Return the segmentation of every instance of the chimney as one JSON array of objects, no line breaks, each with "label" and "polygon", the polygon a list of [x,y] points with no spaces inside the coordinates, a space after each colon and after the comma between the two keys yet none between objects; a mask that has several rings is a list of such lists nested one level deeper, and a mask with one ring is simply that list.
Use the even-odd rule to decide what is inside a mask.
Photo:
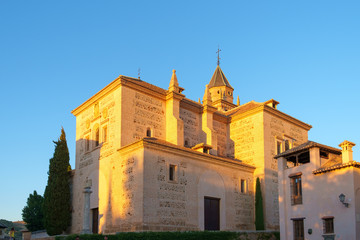
[{"label": "chimney", "polygon": [[356,145],[356,144],[346,140],[340,144],[339,145],[342,149],[342,163],[348,163],[352,161],[353,161],[353,154],[352,147]]}]

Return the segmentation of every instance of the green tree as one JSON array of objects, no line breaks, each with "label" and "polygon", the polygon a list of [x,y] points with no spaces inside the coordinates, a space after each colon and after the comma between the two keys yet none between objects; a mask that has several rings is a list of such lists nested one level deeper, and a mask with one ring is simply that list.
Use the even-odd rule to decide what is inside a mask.
[{"label": "green tree", "polygon": [[33,194],[30,194],[27,200],[27,205],[23,208],[22,213],[23,222],[24,221],[26,222],[26,226],[29,231],[35,231],[44,229],[43,220],[44,220],[43,211],[43,203],[44,199],[40,194],[39,196],[35,190],[34,190]]},{"label": "green tree", "polygon": [[263,230],[265,229],[264,225],[264,221],[263,204],[262,195],[260,181],[258,177],[256,180],[256,185],[255,204],[255,222],[256,230]]},{"label": "green tree", "polygon": [[44,195],[44,227],[49,235],[57,235],[67,230],[70,225],[71,218],[70,205],[70,190],[69,155],[64,128],[61,128],[61,135],[58,141],[54,141],[55,145],[55,148],[53,156],[50,160],[48,176],[48,180]]}]

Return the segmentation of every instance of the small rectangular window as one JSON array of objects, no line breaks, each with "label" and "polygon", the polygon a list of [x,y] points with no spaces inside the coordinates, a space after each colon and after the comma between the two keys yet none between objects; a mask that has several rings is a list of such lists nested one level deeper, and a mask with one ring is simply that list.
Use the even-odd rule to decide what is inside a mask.
[{"label": "small rectangular window", "polygon": [[326,234],[334,233],[334,220],[333,222],[334,218],[332,217],[325,217],[327,218],[323,218],[323,233]]},{"label": "small rectangular window", "polygon": [[146,132],[146,136],[148,137],[152,137],[152,133],[151,129],[148,128]]},{"label": "small rectangular window", "polygon": [[247,191],[246,186],[246,180],[242,179],[240,181],[240,192],[242,193],[246,193],[246,189]]},{"label": "small rectangular window", "polygon": [[175,181],[176,167],[175,165],[171,165],[170,163],[169,168],[169,180],[171,181]]}]

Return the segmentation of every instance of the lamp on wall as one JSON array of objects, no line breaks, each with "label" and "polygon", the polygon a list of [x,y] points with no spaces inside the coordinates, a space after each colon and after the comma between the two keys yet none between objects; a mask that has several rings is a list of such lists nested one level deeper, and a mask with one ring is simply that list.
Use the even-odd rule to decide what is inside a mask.
[{"label": "lamp on wall", "polygon": [[345,200],[345,196],[342,192],[339,196],[339,198],[340,202],[344,204],[346,208],[347,207],[348,208],[349,207],[349,203],[346,203]]}]

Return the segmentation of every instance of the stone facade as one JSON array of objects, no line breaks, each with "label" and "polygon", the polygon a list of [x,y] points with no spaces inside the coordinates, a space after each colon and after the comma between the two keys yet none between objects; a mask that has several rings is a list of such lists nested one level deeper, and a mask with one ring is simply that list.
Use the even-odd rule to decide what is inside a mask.
[{"label": "stone facade", "polygon": [[218,66],[210,83],[206,88],[202,104],[185,98],[174,71],[167,91],[138,79],[124,76],[120,76],[72,112],[76,117],[76,165],[73,175],[73,215],[71,233],[80,233],[83,229],[84,187],[91,186],[90,207],[91,227],[93,232],[112,233],[121,231],[172,230],[204,230],[206,227],[204,199],[209,198],[219,202],[219,230],[254,230],[254,186],[257,176],[261,179],[264,202],[266,229],[279,229],[277,186],[277,164],[273,157],[281,150],[298,145],[307,141],[307,131],[312,127],[277,110],[277,102],[273,99],[263,103],[251,102],[241,105],[233,104],[233,89]]}]

